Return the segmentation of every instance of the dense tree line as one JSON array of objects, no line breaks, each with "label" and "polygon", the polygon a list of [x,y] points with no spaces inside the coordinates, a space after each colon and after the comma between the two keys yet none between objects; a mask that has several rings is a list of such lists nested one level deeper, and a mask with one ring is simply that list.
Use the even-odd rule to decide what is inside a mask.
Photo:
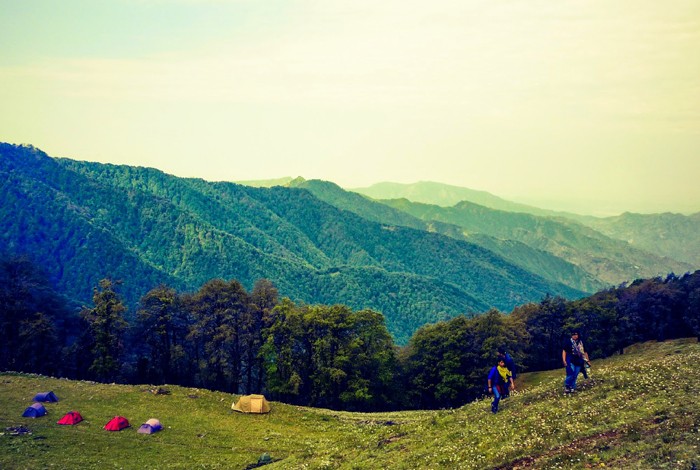
[{"label": "dense tree line", "polygon": [[514,357],[522,370],[545,370],[561,367],[561,342],[574,330],[580,331],[590,358],[600,358],[623,352],[623,348],[637,342],[695,336],[700,340],[700,271],[679,277],[672,274],[665,278],[638,280],[630,284],[604,290],[586,298],[573,301],[548,296],[538,303],[530,303],[516,308],[508,315],[493,310],[470,319],[461,317],[421,328],[411,339],[405,351],[407,389],[416,395],[422,407],[457,406],[477,396],[483,388],[485,371],[494,364],[497,347],[504,346]]},{"label": "dense tree line", "polygon": [[591,357],[598,358],[622,352],[624,347],[636,342],[700,335],[700,271],[687,275],[639,280],[574,301],[548,296],[539,302],[521,305],[508,314],[493,309],[475,317],[460,316],[420,328],[403,348],[396,347],[380,313],[367,309],[356,311],[344,305],[306,305],[279,298],[276,287],[266,279],[258,280],[250,292],[237,280],[210,279],[194,293],[181,293],[169,286],[158,285],[141,298],[136,312],[128,312],[119,294],[120,282],[104,279],[93,290],[93,306],[78,308],[59,295],[51,286],[50,280],[25,258],[7,257],[0,259],[0,368],[98,381],[187,385],[238,393],[266,393],[270,398],[296,404],[350,410],[371,410],[452,407],[466,403],[483,392],[486,371],[493,365],[496,349],[501,346],[509,350],[522,370],[541,370],[559,367],[561,341],[573,328],[580,331]]},{"label": "dense tree line", "polygon": [[77,322],[70,319],[68,302],[51,288],[49,280],[25,257],[0,258],[0,339],[0,370],[4,369],[30,371],[45,374],[56,374],[62,371],[61,356],[55,353],[64,345],[76,340],[69,332]]},{"label": "dense tree line", "polygon": [[383,315],[370,310],[355,312],[343,305],[327,306],[296,306],[286,298],[273,312],[261,354],[264,359],[267,378],[267,389],[274,395],[287,402],[339,409],[385,409],[392,398],[390,392],[396,370],[396,361],[391,338],[384,324]]}]

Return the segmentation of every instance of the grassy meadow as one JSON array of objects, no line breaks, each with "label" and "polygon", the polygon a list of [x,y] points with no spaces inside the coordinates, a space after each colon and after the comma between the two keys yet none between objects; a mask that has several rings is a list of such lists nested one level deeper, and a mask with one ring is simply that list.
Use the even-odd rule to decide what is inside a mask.
[{"label": "grassy meadow", "polygon": [[[544,468],[687,469],[700,467],[700,345],[693,339],[634,345],[622,355],[594,361],[590,381],[579,378],[579,391],[573,395],[562,394],[564,369],[522,375],[518,381],[519,392],[501,402],[499,414],[491,414],[489,399],[477,400],[458,409],[377,413],[349,413],[272,403],[272,412],[266,415],[243,415],[230,410],[236,395],[161,384],[168,394],[153,394],[155,386],[103,384],[8,372],[0,374],[0,469],[89,468],[159,469],[166,468],[240,469],[255,468],[263,452],[273,459],[265,469],[479,469]],[[20,417],[36,393],[52,390],[61,401],[45,404],[50,414],[36,419]],[[102,428],[115,414],[128,418],[132,427],[116,433]],[[135,432],[149,418],[159,418],[165,430],[149,436]],[[59,426],[55,422],[70,410],[79,411],[86,420],[74,426]],[[23,426],[32,433],[16,435],[11,429]]]}]

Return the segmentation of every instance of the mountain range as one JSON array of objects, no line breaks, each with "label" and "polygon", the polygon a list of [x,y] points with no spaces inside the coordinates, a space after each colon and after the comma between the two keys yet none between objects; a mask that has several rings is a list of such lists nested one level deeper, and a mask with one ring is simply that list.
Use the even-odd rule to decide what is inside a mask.
[{"label": "mountain range", "polygon": [[462,314],[477,314],[493,307],[506,312],[518,305],[550,295],[577,298],[610,284],[632,280],[640,275],[690,272],[692,265],[651,253],[577,223],[493,210],[465,202],[449,210],[403,201],[376,201],[323,181],[279,180],[271,187],[174,177],[152,168],[92,163],[52,157],[31,146],[0,144],[0,236],[5,253],[27,255],[44,269],[58,290],[79,303],[88,304],[99,280],[106,277],[122,281],[121,292],[133,316],[140,297],[161,283],[190,293],[212,278],[236,279],[249,289],[258,278],[271,279],[282,295],[305,303],[344,304],[356,309],[369,308],[382,312],[397,343],[403,345],[419,326]]},{"label": "mountain range", "polygon": [[624,241],[633,247],[664,257],[698,266],[700,262],[700,238],[697,234],[700,227],[700,212],[688,215],[678,213],[640,214],[627,212],[617,216],[605,217],[597,217],[561,211],[554,211],[509,201],[484,191],[480,191],[434,182],[424,181],[409,184],[386,182],[377,183],[369,187],[352,189],[350,190],[378,200],[406,199],[412,202],[421,203],[443,207],[451,207],[465,201],[492,209],[574,221],[591,228],[613,239]]},{"label": "mountain range", "polygon": [[423,181],[409,184],[389,182],[380,182],[367,187],[347,189],[350,191],[365,195],[377,200],[405,199],[416,202],[446,207],[452,206],[463,201],[467,201],[490,208],[511,212],[521,212],[541,216],[567,216],[576,217],[576,214],[553,211],[511,201],[506,200],[488,192],[430,181]]},{"label": "mountain range", "polygon": [[[698,263],[689,252],[700,241],[700,237],[691,232],[700,228],[700,214],[685,216],[677,214],[639,215],[644,224],[628,224],[625,231],[615,231],[614,219],[574,216],[586,220],[587,224],[565,217],[542,217],[523,212],[508,212],[465,201],[459,202],[450,207],[409,201],[407,198],[384,200],[374,200],[343,189],[333,183],[316,180],[306,181],[299,177],[288,184],[305,188],[327,202],[372,220],[392,223],[440,233],[476,244],[497,253],[511,262],[552,281],[560,282],[580,290],[593,292],[612,284],[674,272],[691,272]],[[659,245],[667,240],[669,247],[683,247],[683,256],[673,257],[674,252]],[[481,192],[475,192],[483,203],[490,200],[502,205],[496,196],[488,197]],[[643,245],[623,238],[636,236],[647,242]],[[438,183],[430,183],[427,187],[440,192]],[[627,220],[638,215],[625,213],[622,219]],[[447,194],[455,188],[448,186],[442,193]],[[661,232],[650,230],[649,225],[655,225]],[[470,190],[455,193],[468,196]],[[593,230],[593,226],[601,226],[601,231]],[[414,191],[407,191],[406,196],[410,196]]]}]

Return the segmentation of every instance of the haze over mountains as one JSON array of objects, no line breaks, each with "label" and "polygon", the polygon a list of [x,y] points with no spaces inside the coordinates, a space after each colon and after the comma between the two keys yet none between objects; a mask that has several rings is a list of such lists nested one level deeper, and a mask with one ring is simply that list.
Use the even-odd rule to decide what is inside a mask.
[{"label": "haze over mountains", "polygon": [[[448,208],[400,200],[378,202],[327,182],[284,179],[274,181],[275,187],[245,185],[174,177],[155,169],[54,159],[34,147],[0,144],[0,185],[2,190],[0,235],[7,254],[25,254],[44,268],[58,289],[74,301],[88,304],[97,281],[105,277],[123,280],[122,291],[132,313],[140,297],[161,282],[186,291],[194,291],[211,278],[237,279],[249,288],[259,278],[271,279],[283,296],[309,303],[342,303],[356,309],[371,308],[383,313],[397,342],[402,344],[421,325],[461,314],[475,314],[494,308],[509,312],[515,306],[553,294],[573,299],[611,285],[643,277],[691,271],[699,265],[690,257],[672,259],[669,254],[684,254],[677,239],[689,236],[688,247],[698,243],[698,217],[643,217],[641,226],[634,217],[601,225],[600,231],[569,220],[496,210],[465,201]],[[646,227],[646,237],[637,235],[637,226]],[[653,238],[665,226],[663,242]],[[480,194],[482,204],[490,196]],[[634,238],[634,244],[618,237]]]},{"label": "haze over mountains", "polygon": [[350,191],[356,192],[378,200],[405,199],[416,202],[448,207],[463,201],[467,201],[487,207],[506,211],[531,213],[537,215],[556,215],[556,212],[506,200],[485,191],[475,190],[441,183],[425,181],[409,184],[386,182],[381,182],[365,188],[351,188]]},{"label": "haze over mountains", "polygon": [[549,217],[557,217],[575,221],[594,229],[611,238],[624,241],[635,247],[655,254],[690,263],[697,266],[700,261],[700,237],[696,236],[700,223],[700,212],[687,215],[667,212],[656,214],[639,214],[627,212],[615,216],[597,217],[560,211],[554,211],[509,201],[484,191],[479,191],[433,182],[420,182],[409,184],[382,182],[366,188],[358,188],[350,190],[380,200],[405,199],[413,202],[448,207],[458,205],[463,200],[492,209]]}]

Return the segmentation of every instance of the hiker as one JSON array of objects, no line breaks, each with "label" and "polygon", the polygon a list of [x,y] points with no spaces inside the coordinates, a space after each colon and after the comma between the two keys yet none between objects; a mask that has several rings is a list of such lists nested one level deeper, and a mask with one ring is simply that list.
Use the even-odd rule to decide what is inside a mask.
[{"label": "hiker", "polygon": [[[512,375],[513,383],[514,383],[517,377],[517,368],[513,359],[503,346],[500,346],[497,351],[499,359],[504,359],[506,368],[508,368]],[[503,391],[502,398],[506,398],[509,397],[510,391],[509,383],[505,383]]]},{"label": "hiker", "polygon": [[564,384],[564,389],[565,393],[574,393],[576,390],[576,384],[577,378],[584,364],[584,354],[580,348],[582,345],[580,340],[578,331],[573,331],[570,338],[565,340],[562,347],[562,360],[566,370],[566,378]]},{"label": "hiker", "polygon": [[504,387],[510,384],[511,388],[515,391],[515,385],[510,371],[506,366],[504,358],[498,358],[497,365],[490,370],[488,377],[488,384],[489,394],[493,393],[494,397],[491,406],[491,411],[495,414],[498,410],[498,406]]}]

